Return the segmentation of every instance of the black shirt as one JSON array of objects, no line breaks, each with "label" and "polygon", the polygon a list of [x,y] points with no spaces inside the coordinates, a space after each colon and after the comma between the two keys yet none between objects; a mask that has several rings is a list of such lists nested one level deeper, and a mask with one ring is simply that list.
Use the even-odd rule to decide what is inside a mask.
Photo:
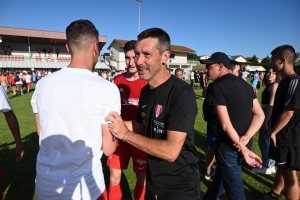
[{"label": "black shirt", "polygon": [[[251,86],[241,78],[236,76],[232,74],[226,74],[214,81],[214,83],[211,87],[211,90],[213,98],[213,105],[215,106],[219,105],[226,106],[232,124],[234,128],[237,132],[239,136],[243,136],[248,128],[252,120],[252,115],[253,101],[256,97],[254,92]],[[217,131],[217,141],[216,148],[223,150],[227,150],[238,151],[232,144],[232,142],[228,136],[222,131]],[[247,144],[247,148],[251,149],[252,141]],[[220,122],[219,124],[220,128],[221,128]]]},{"label": "black shirt", "polygon": [[192,187],[195,192],[195,184],[199,184],[200,178],[198,163],[198,156],[194,144],[194,128],[195,118],[197,114],[197,106],[194,92],[190,85],[174,76],[171,76],[168,80],[154,89],[150,89],[149,85],[147,85],[142,89],[139,104],[139,108],[136,120],[145,126],[146,133],[146,137],[162,140],[166,139],[168,130],[172,130],[187,133],[185,141],[178,157],[173,163],[147,154],[148,165],[146,175],[147,189],[156,194],[164,193],[166,191],[174,191],[175,194],[179,195],[178,199],[182,199],[178,193],[189,193]]},{"label": "black shirt", "polygon": [[270,100],[270,94],[269,90],[270,86],[271,86],[275,83],[270,83],[272,84],[268,84],[267,86],[263,91],[261,95],[261,104],[269,104]]},{"label": "black shirt", "polygon": [[277,141],[276,141],[278,145],[287,146],[300,146],[300,81],[300,76],[295,74],[294,74],[287,77],[280,82],[278,87],[276,91],[273,109],[272,116],[272,126],[273,128],[279,117],[282,113],[285,106],[291,108],[295,110],[293,115],[287,125],[278,132],[277,137]]},{"label": "black shirt", "polygon": [[204,120],[207,122],[207,132],[209,132],[215,135],[217,135],[217,131],[218,132],[222,131],[221,126],[220,128],[219,124],[216,113],[215,114],[215,109],[213,105],[213,99],[211,91],[212,86],[214,83],[215,82],[211,82],[208,86],[206,93],[206,94],[202,107]]}]

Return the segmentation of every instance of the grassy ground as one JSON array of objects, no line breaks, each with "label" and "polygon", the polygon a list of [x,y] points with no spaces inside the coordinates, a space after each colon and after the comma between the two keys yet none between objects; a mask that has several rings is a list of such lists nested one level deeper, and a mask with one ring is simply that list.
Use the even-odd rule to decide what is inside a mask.
[{"label": "grassy ground", "polygon": [[[13,109],[18,119],[20,126],[25,153],[24,157],[21,162],[17,163],[14,160],[14,141],[2,114],[0,114],[0,162],[3,167],[3,171],[4,175],[3,179],[0,183],[0,190],[4,191],[4,199],[9,200],[17,199],[28,200],[36,199],[34,193],[35,167],[36,161],[36,157],[38,150],[38,138],[35,129],[34,120],[31,108],[30,101],[33,92],[31,91],[30,93],[15,97],[16,96],[9,95]],[[243,174],[244,186],[246,193],[248,199],[252,199],[252,193],[265,192],[269,190],[274,180],[274,175],[259,175],[251,172],[251,168],[245,165],[243,167]],[[198,107],[198,113],[195,125],[195,139],[199,157],[201,174],[204,174],[205,168],[205,161],[204,156],[206,147],[206,124],[203,119],[202,114],[202,105],[203,101],[201,97],[202,91],[201,89],[195,89]],[[123,200],[131,200],[135,183],[135,176],[132,170],[131,162],[129,168],[122,174]],[[201,191],[206,191],[212,181],[206,181],[202,175]],[[109,172],[105,163],[107,158],[103,157],[103,163],[105,178],[108,182]],[[257,135],[255,135],[254,140],[253,151],[259,154],[260,153],[257,143]],[[257,95],[260,100],[260,94],[263,89],[262,87]],[[222,196],[221,199],[227,199],[226,196]],[[282,195],[280,199],[284,199]]]}]

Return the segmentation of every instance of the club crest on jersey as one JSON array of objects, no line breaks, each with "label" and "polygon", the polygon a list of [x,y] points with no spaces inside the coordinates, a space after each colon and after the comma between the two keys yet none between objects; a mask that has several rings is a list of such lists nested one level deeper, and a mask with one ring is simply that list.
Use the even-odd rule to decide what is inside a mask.
[{"label": "club crest on jersey", "polygon": [[156,118],[160,115],[163,109],[162,105],[157,105],[155,108],[155,112]]}]

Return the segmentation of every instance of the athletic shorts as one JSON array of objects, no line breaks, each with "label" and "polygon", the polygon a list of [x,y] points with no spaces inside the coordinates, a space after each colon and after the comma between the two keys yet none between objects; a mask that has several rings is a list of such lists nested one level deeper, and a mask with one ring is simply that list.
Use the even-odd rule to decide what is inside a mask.
[{"label": "athletic shorts", "polygon": [[136,173],[142,172],[146,172],[147,161],[146,157],[146,153],[129,144],[125,142],[119,141],[119,145],[117,146],[116,150],[112,155],[108,157],[107,164],[110,168],[118,169],[123,170],[128,168],[130,157],[132,157],[133,163],[133,171]]},{"label": "athletic shorts", "polygon": [[300,171],[300,146],[285,146],[277,145],[277,146],[274,150],[273,145],[274,144],[270,144],[269,153],[269,158],[275,160],[276,162],[276,166],[279,167],[288,168],[293,170]]},{"label": "athletic shorts", "polygon": [[21,84],[16,84],[18,90],[21,89],[22,89],[23,85]]},{"label": "athletic shorts", "polygon": [[207,134],[207,138],[206,139],[207,145],[213,148],[215,147],[216,143],[216,135],[215,135],[212,133],[208,131]]},{"label": "athletic shorts", "polygon": [[29,88],[31,85],[31,84],[32,83],[28,82],[26,83]]}]

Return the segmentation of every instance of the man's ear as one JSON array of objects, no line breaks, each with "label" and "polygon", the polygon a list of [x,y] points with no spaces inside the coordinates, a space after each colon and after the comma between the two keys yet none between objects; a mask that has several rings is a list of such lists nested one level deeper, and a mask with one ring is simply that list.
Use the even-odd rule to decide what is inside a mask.
[{"label": "man's ear", "polygon": [[165,65],[166,65],[166,64],[168,61],[170,57],[170,51],[165,51],[162,55],[162,64]]},{"label": "man's ear", "polygon": [[282,65],[283,64],[286,62],[287,62],[287,58],[284,57],[280,59]]},{"label": "man's ear", "polygon": [[70,48],[69,47],[67,43],[66,45],[66,49],[69,54],[71,54]]},{"label": "man's ear", "polygon": [[99,54],[98,42],[95,42],[93,46],[95,54],[98,56]]}]

